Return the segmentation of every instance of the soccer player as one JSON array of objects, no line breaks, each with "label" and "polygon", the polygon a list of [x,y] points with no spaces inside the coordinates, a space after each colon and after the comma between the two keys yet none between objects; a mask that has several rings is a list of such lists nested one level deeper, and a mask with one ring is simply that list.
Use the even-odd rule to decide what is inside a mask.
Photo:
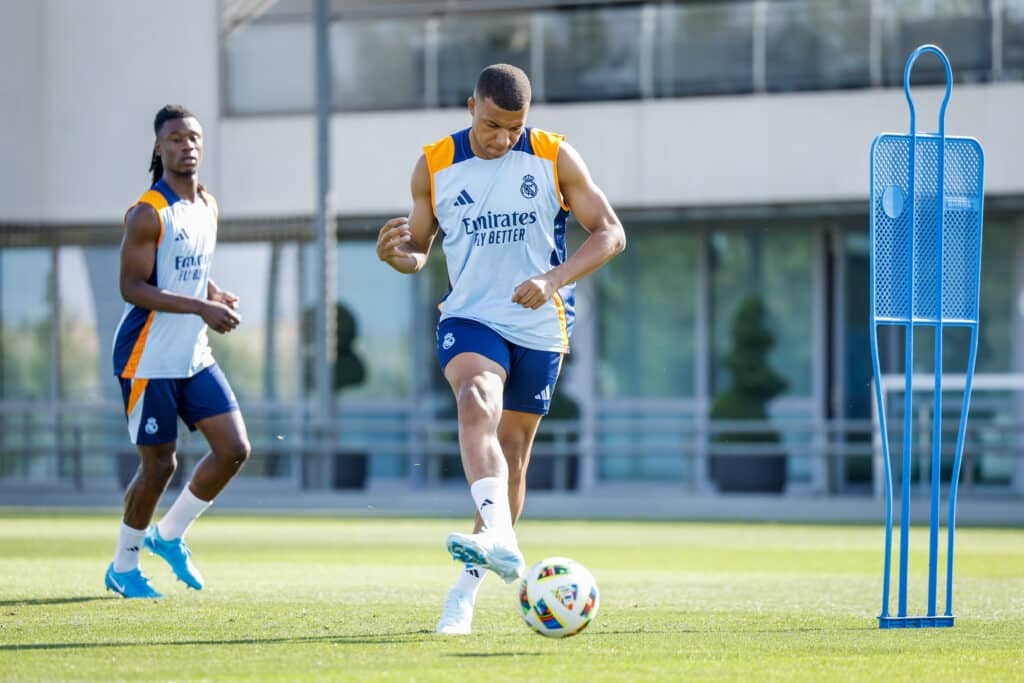
[{"label": "soccer player", "polygon": [[[447,537],[447,551],[465,566],[446,600],[436,632],[447,634],[469,634],[476,595],[487,568],[510,584],[521,576],[526,566],[512,527],[523,509],[527,464],[540,419],[547,413],[574,322],[573,283],[601,267],[626,247],[623,227],[601,190],[596,186],[579,154],[560,135],[525,126],[532,93],[527,75],[517,67],[497,63],[482,70],[468,104],[471,126],[425,147],[411,176],[412,209],[408,217],[392,218],[379,229],[377,256],[402,274],[422,270],[439,229],[451,288],[441,305],[436,343],[441,367],[456,399],[462,464],[478,514],[473,534],[453,533]],[[565,228],[570,206],[589,235],[572,257],[566,254]]]},{"label": "soccer player", "polygon": [[[120,255],[120,292],[127,305],[114,337],[113,364],[121,385],[131,442],[136,444],[142,463],[127,489],[118,547],[104,579],[107,588],[127,598],[162,598],[141,571],[139,553],[142,546],[166,560],[179,580],[198,591],[205,584],[184,541],[184,534],[247,460],[250,450],[246,428],[232,390],[212,356],[207,337],[207,326],[219,333],[228,333],[239,325],[238,296],[219,288],[208,276],[216,242],[218,210],[214,197],[199,183],[198,172],[203,159],[203,131],[195,115],[179,105],[167,105],[158,111],[153,122],[156,139],[151,163],[152,187],[127,211]],[[198,462],[187,484],[158,524],[150,526],[155,509],[175,470],[178,415],[191,430],[200,429],[211,450]]]}]

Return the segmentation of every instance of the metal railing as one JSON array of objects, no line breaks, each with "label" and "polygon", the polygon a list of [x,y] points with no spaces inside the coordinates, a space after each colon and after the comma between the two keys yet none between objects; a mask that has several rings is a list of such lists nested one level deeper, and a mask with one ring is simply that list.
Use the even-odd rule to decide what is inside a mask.
[{"label": "metal railing", "polygon": [[[595,421],[594,434],[583,434],[580,420],[544,420],[537,435],[531,467],[535,487],[557,490],[585,490],[620,481],[667,481],[683,490],[713,492],[723,488],[722,471],[753,467],[751,458],[781,466],[785,492],[821,495],[880,495],[879,437],[871,420],[785,418],[762,421],[711,420],[699,415],[609,415],[606,409]],[[310,407],[294,404],[264,403],[245,407],[253,455],[241,476],[262,485],[297,490],[357,490],[385,480],[415,489],[440,487],[462,479],[455,418],[424,416],[414,403],[401,401],[370,405],[340,405],[337,418],[324,425],[316,420]],[[0,486],[39,484],[63,486],[73,490],[127,483],[138,463],[117,406],[96,404],[56,407],[49,403],[0,403]],[[977,397],[967,429],[961,495],[1024,494],[1024,420],[1007,418],[1006,401]],[[205,440],[182,429],[179,442],[179,478],[206,452]],[[914,479],[926,486],[931,442],[923,435],[914,441]],[[901,419],[891,419],[890,439],[898,444]],[[930,426],[930,417],[922,415],[915,422]],[[952,420],[946,430],[956,431]]]}]

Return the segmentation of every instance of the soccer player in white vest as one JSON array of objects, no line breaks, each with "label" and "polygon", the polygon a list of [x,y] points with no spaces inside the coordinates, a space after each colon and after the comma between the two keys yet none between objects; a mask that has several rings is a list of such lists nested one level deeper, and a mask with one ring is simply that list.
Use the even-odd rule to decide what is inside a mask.
[{"label": "soccer player in white vest", "polygon": [[[487,568],[509,583],[521,577],[526,565],[512,527],[523,509],[527,466],[539,421],[547,413],[574,322],[573,283],[604,265],[625,248],[625,234],[619,220],[578,153],[560,135],[525,126],[532,92],[528,76],[517,67],[500,63],[483,69],[468,103],[472,126],[426,146],[413,171],[411,185],[413,205],[409,216],[391,219],[379,230],[377,256],[399,272],[412,274],[423,268],[435,238],[440,234],[451,288],[441,304],[436,343],[441,367],[456,397],[462,464],[478,514],[473,534],[451,533],[446,548],[464,566],[445,603],[436,632],[446,634],[469,634],[476,595]],[[565,228],[570,208],[589,235],[573,255],[566,254]]]},{"label": "soccer player in white vest", "polygon": [[[246,428],[232,390],[214,360],[207,339],[207,327],[225,334],[239,325],[238,296],[221,289],[208,277],[217,235],[218,208],[214,197],[197,181],[203,154],[202,128],[195,115],[179,105],[167,105],[158,111],[154,120],[155,144],[151,161],[152,185],[127,212],[120,254],[120,292],[127,304],[114,338],[113,367],[121,385],[130,437],[140,453],[140,467],[128,487],[118,547],[104,579],[108,589],[128,598],[161,598],[141,571],[139,553],[143,546],[168,562],[178,579],[198,591],[205,584],[184,541],[184,534],[247,460],[250,450]],[[177,422],[179,415],[191,430],[200,429],[212,450],[197,463],[190,480],[158,524],[150,526],[155,509],[176,468]]]}]

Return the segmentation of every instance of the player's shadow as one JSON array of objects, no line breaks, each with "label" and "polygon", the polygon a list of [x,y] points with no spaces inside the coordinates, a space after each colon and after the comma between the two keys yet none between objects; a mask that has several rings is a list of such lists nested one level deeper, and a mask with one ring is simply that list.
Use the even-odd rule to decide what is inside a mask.
[{"label": "player's shadow", "polygon": [[114,648],[135,648],[140,646],[157,647],[165,647],[207,645],[256,645],[318,643],[323,642],[344,645],[390,644],[422,642],[432,637],[434,632],[425,630],[388,633],[341,635],[331,635],[299,637],[225,639],[192,639],[175,641],[91,642],[41,643],[7,644],[0,645],[0,652],[11,651]]},{"label": "player's shadow", "polygon": [[460,653],[446,653],[441,656],[448,657],[475,658],[510,657],[535,656],[542,656],[541,652],[502,652],[494,653],[472,652],[464,652]]},{"label": "player's shadow", "polygon": [[89,602],[99,600],[107,600],[112,598],[105,596],[83,596],[79,597],[67,597],[28,599],[0,600],[0,607],[32,606],[68,604]]}]

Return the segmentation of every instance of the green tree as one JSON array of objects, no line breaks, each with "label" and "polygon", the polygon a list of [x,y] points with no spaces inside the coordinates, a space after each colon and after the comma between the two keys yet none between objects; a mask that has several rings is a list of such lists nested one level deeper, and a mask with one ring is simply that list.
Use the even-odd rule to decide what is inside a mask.
[{"label": "green tree", "polygon": [[[731,374],[730,384],[715,398],[711,410],[711,419],[728,420],[768,420],[767,403],[786,390],[787,382],[770,365],[769,354],[775,343],[775,336],[766,324],[766,311],[762,298],[755,295],[744,300],[738,308],[731,327],[732,349],[724,358],[724,364]],[[785,454],[773,455],[761,455],[715,456],[712,460],[712,477],[722,491],[781,491],[785,483]],[[774,443],[779,441],[779,436],[774,430],[759,432],[724,432],[716,435],[715,441],[721,443]]]},{"label": "green tree", "polygon": [[[358,330],[357,323],[351,311],[341,303],[336,303],[337,334],[336,339],[336,353],[333,371],[333,389],[337,392],[346,387],[358,385],[366,380],[366,371],[364,363],[354,350],[354,345]],[[308,391],[313,391],[315,364],[313,359],[314,313],[313,308],[306,308],[303,313],[303,337],[305,341],[304,365],[305,385]]]}]

